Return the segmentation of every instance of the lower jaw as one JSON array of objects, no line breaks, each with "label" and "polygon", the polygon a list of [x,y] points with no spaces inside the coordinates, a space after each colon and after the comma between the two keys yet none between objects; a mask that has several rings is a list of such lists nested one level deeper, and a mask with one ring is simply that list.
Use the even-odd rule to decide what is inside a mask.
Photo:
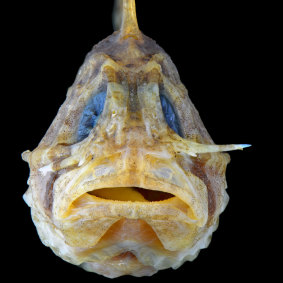
[{"label": "lower jaw", "polygon": [[159,270],[169,268],[174,266],[178,260],[176,260],[180,251],[169,251],[165,249],[150,225],[148,225],[144,220],[121,219],[111,227],[93,249],[90,249],[79,255],[88,259],[82,264],[80,266],[87,271],[97,273],[106,277],[113,278],[125,275],[131,275],[136,277],[145,276],[151,276]]},{"label": "lower jaw", "polygon": [[[160,270],[171,268],[176,269],[180,267],[185,261],[193,261],[198,255],[201,249],[205,248],[209,245],[212,233],[216,230],[217,224],[215,224],[208,229],[204,229],[200,238],[193,247],[187,247],[182,250],[173,252],[164,249],[160,250],[156,247],[144,246],[142,248],[138,247],[135,250],[130,242],[126,243],[123,250],[117,255],[108,258],[104,260],[97,260],[90,259],[90,261],[83,262],[80,267],[87,271],[99,274],[109,278],[115,278],[126,275],[136,276],[134,277],[150,276],[156,273]],[[92,258],[90,254],[90,258]]]},{"label": "lower jaw", "polygon": [[[130,275],[138,277],[143,276],[150,276],[158,271],[158,270],[170,267],[172,263],[168,265],[167,255],[170,254],[173,256],[174,252],[166,251],[156,234],[150,225],[144,221],[139,219],[136,220],[124,218],[115,223],[92,249],[89,249],[79,255],[89,259],[80,266],[84,269],[88,271],[97,273],[110,278],[113,278],[125,275]],[[159,263],[160,267],[155,265],[155,259]]]}]

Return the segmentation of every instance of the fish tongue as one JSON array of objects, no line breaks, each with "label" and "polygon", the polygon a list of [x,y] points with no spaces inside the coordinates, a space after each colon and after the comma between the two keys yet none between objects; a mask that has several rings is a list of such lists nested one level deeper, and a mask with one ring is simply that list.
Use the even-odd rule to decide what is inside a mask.
[{"label": "fish tongue", "polygon": [[131,187],[119,187],[115,188],[108,189],[110,188],[108,188],[96,190],[92,193],[96,196],[101,198],[108,199],[124,201],[134,201],[147,202],[147,201],[143,196],[142,194],[138,192],[135,188]]}]

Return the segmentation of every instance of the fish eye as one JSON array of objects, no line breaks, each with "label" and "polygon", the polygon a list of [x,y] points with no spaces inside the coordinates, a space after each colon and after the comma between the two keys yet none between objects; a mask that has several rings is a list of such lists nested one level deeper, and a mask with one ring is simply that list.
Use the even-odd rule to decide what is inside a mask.
[{"label": "fish eye", "polygon": [[182,137],[181,129],[180,126],[177,115],[176,114],[172,105],[165,95],[161,94],[160,95],[161,104],[164,116],[167,123],[170,128],[175,131],[178,135]]},{"label": "fish eye", "polygon": [[81,115],[77,135],[78,141],[81,141],[87,137],[92,129],[94,128],[99,118],[99,117],[103,110],[106,96],[106,91],[98,93],[90,98]]}]

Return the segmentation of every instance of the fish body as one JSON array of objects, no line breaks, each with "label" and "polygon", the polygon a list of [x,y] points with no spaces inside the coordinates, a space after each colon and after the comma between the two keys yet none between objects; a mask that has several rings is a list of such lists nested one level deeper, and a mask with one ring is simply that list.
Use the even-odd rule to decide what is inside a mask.
[{"label": "fish body", "polygon": [[142,276],[151,275],[162,269],[177,268],[185,262],[194,260],[201,249],[206,248],[218,224],[219,215],[224,209],[227,203],[225,171],[230,159],[225,151],[243,148],[247,145],[215,145],[204,126],[179,77],[177,69],[170,58],[156,42],[143,34],[137,26],[134,0],[124,0],[123,5],[123,16],[120,29],[93,47],[80,68],[74,83],[68,90],[67,97],[50,127],[36,149],[23,152],[22,157],[30,166],[29,188],[23,198],[31,208],[32,218],[42,242],[64,260],[90,271],[112,278],[124,275]]}]

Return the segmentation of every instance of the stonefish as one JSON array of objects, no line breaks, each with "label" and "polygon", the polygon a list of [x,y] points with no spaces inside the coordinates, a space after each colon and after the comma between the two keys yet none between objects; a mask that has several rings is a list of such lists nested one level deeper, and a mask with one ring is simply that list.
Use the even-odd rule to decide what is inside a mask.
[{"label": "stonefish", "polygon": [[[121,7],[121,24],[119,30],[96,45],[87,56],[77,75],[73,86],[69,88],[66,99],[49,129],[35,150],[23,152],[22,157],[30,165],[29,187],[23,198],[31,208],[32,217],[41,241],[62,259],[90,271],[112,278],[124,275],[142,276],[151,275],[162,269],[177,268],[185,262],[195,259],[200,250],[208,246],[212,233],[216,230],[219,216],[227,204],[225,172],[229,157],[224,151],[244,148],[248,145],[215,145],[204,126],[197,111],[190,100],[186,89],[180,80],[176,67],[163,49],[138,29],[134,0],[124,0]],[[119,22],[119,12],[116,20]]]}]

